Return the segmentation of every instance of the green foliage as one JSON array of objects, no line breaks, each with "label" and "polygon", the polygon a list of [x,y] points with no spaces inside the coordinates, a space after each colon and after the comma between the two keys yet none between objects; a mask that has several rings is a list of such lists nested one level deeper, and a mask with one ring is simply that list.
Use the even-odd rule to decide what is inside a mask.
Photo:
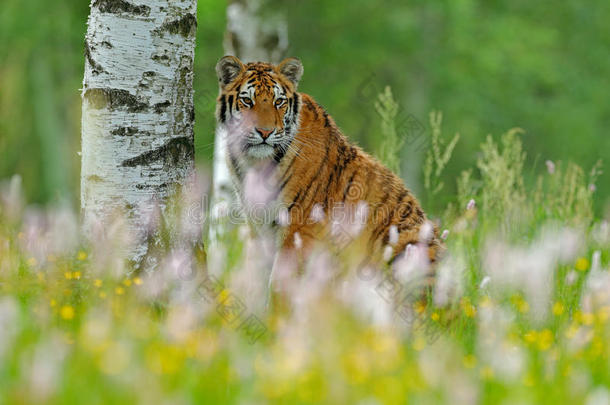
[{"label": "green foliage", "polygon": [[453,151],[460,138],[458,133],[453,137],[445,148],[444,141],[441,137],[442,112],[431,112],[429,118],[430,126],[432,130],[431,141],[431,147],[427,154],[423,169],[424,177],[424,186],[429,194],[429,198],[435,197],[444,188],[444,183],[441,176],[453,153]]},{"label": "green foliage", "polygon": [[375,108],[381,119],[381,132],[383,139],[380,143],[379,150],[377,155],[382,162],[395,173],[400,174],[400,151],[405,139],[400,138],[397,132],[396,125],[396,117],[400,107],[394,98],[390,87],[386,86],[384,92],[380,93],[375,103]]},{"label": "green foliage", "polygon": [[[414,398],[423,403],[453,403],[465,388],[482,404],[533,402],[555,404],[569,398],[577,404],[608,395],[610,342],[610,301],[609,297],[610,233],[607,221],[593,220],[591,208],[595,195],[588,186],[601,172],[596,164],[588,176],[576,164],[558,164],[531,185],[522,179],[527,167],[518,130],[510,130],[496,142],[490,136],[482,146],[476,167],[462,172],[458,180],[459,193],[441,219],[448,232],[446,260],[439,265],[436,290],[444,279],[451,293],[442,305],[433,296],[427,306],[413,305],[414,322],[391,326],[373,325],[358,313],[358,303],[344,301],[358,296],[358,289],[347,288],[344,295],[334,279],[325,286],[317,273],[325,264],[315,258],[299,277],[292,312],[272,311],[260,315],[267,334],[251,346],[239,323],[221,317],[227,299],[241,297],[233,288],[243,283],[249,270],[257,278],[266,271],[251,257],[267,253],[247,247],[239,233],[226,234],[208,270],[182,279],[171,247],[183,212],[177,199],[161,222],[170,235],[157,247],[160,266],[154,274],[116,273],[113,251],[101,239],[90,252],[75,245],[59,253],[53,250],[73,237],[57,212],[37,213],[22,210],[17,181],[0,190],[0,398],[9,403],[166,403],[176,401],[209,404],[258,403],[357,403],[364,398],[388,404],[404,403]],[[440,129],[440,114],[432,114],[437,141],[430,148],[434,168],[447,164]],[[211,290],[199,282],[209,274],[218,274],[226,285],[213,296],[199,295]],[[504,271],[510,271],[509,283],[501,281]],[[468,210],[465,205],[472,199],[477,203]],[[369,293],[379,290],[372,282]]]}]

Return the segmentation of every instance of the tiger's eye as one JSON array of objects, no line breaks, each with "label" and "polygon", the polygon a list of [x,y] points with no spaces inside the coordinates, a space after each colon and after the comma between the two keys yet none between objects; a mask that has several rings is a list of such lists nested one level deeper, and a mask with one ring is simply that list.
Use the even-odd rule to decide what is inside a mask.
[{"label": "tiger's eye", "polygon": [[283,105],[285,101],[285,98],[280,98],[275,101],[275,106],[279,108],[279,107]]},{"label": "tiger's eye", "polygon": [[240,97],[240,100],[245,106],[250,107],[252,106],[252,100],[248,97]]}]

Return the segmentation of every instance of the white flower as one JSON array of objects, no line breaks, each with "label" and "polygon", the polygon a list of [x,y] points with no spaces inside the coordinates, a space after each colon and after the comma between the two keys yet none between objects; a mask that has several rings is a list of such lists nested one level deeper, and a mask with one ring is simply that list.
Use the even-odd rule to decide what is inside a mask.
[{"label": "white flower", "polygon": [[389,244],[393,246],[397,244],[399,239],[399,235],[397,227],[395,225],[391,225],[389,229]]},{"label": "white flower", "polygon": [[554,174],[555,170],[555,165],[551,160],[547,160],[545,163],[547,167],[548,173],[550,174]]}]

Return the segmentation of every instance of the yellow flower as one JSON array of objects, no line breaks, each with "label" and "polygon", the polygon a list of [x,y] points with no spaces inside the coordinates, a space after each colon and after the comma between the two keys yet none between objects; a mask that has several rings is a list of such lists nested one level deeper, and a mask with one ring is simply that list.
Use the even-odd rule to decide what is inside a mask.
[{"label": "yellow flower", "polygon": [[72,279],[72,273],[70,272],[65,272],[64,275],[65,278],[69,280]]},{"label": "yellow flower", "polygon": [[528,302],[524,300],[520,300],[517,305],[519,312],[524,313],[528,313],[530,308]]},{"label": "yellow flower", "polygon": [[610,306],[604,306],[599,309],[597,315],[598,318],[601,323],[605,323],[607,321],[610,316]]},{"label": "yellow flower", "polygon": [[103,291],[99,293],[99,297],[102,299],[105,299],[107,296],[107,294]]},{"label": "yellow flower", "polygon": [[479,306],[483,308],[486,308],[491,306],[492,302],[489,296],[485,295],[480,301]]},{"label": "yellow flower", "polygon": [[55,299],[51,299],[50,301],[50,305],[51,307],[55,307],[57,304],[56,300]]},{"label": "yellow flower", "polygon": [[473,368],[476,366],[477,360],[475,356],[471,354],[464,356],[463,361],[463,365],[467,368]]},{"label": "yellow flower", "polygon": [[124,285],[128,287],[131,286],[132,282],[130,279],[125,279],[123,282]]},{"label": "yellow flower", "polygon": [[431,314],[430,317],[433,321],[438,321],[440,318],[439,314],[436,312],[435,312]]},{"label": "yellow flower", "polygon": [[416,302],[413,306],[414,310],[419,314],[422,314],[425,310],[425,304],[422,302]]},{"label": "yellow flower", "polygon": [[553,336],[552,332],[548,329],[545,329],[538,333],[538,337],[537,346],[539,350],[544,351],[548,350],[551,346],[553,342]]},{"label": "yellow flower", "polygon": [[60,310],[60,315],[63,319],[70,320],[74,318],[75,312],[73,307],[68,305],[64,305]]},{"label": "yellow flower", "polygon": [[525,333],[524,338],[526,342],[530,343],[530,344],[535,342],[537,340],[538,336],[538,335],[537,331],[533,330],[532,330]]},{"label": "yellow flower", "polygon": [[123,287],[116,287],[115,289],[115,293],[118,295],[120,295],[124,294],[125,290]]},{"label": "yellow flower", "polygon": [[594,316],[592,313],[586,312],[587,313],[582,313],[581,317],[581,321],[583,324],[588,326],[593,324],[594,320]]},{"label": "yellow flower", "polygon": [[81,275],[81,272],[80,271],[76,271],[72,273],[72,278],[76,279],[80,279]]},{"label": "yellow flower", "polygon": [[565,336],[569,339],[571,339],[575,337],[579,330],[579,328],[575,321],[568,327],[568,328],[565,333]]},{"label": "yellow flower", "polygon": [[101,287],[103,283],[101,279],[95,279],[93,284],[94,284],[95,287]]},{"label": "yellow flower", "polygon": [[487,380],[493,379],[494,375],[494,372],[492,368],[488,366],[486,366],[482,368],[481,367],[480,374],[483,379],[489,379]]},{"label": "yellow flower", "polygon": [[552,311],[554,315],[559,316],[563,314],[565,309],[564,305],[560,302],[556,302],[553,306]]},{"label": "yellow flower", "polygon": [[464,312],[467,317],[474,318],[476,314],[476,307],[473,305],[469,303],[467,305],[466,303],[463,307]]},{"label": "yellow flower", "polygon": [[142,279],[138,277],[136,277],[133,279],[133,283],[136,285],[141,285],[142,283]]},{"label": "yellow flower", "polygon": [[581,271],[586,271],[589,267],[589,263],[588,259],[582,257],[576,260],[575,266],[576,270]]},{"label": "yellow flower", "polygon": [[77,260],[82,261],[86,260],[88,256],[87,257],[87,253],[83,251],[79,251],[77,255]]}]

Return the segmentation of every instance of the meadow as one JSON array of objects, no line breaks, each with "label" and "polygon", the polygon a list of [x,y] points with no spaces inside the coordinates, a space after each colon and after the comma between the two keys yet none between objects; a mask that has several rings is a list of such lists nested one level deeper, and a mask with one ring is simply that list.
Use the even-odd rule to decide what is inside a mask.
[{"label": "meadow", "polygon": [[[0,404],[144,403],[149,404],[340,404],[546,404],[563,403],[601,405],[610,402],[610,227],[607,219],[595,218],[593,208],[599,165],[585,171],[574,163],[546,161],[546,170],[531,184],[524,181],[525,159],[519,128],[488,139],[480,146],[477,163],[455,179],[458,193],[435,219],[448,250],[437,270],[436,286],[421,300],[393,304],[417,284],[417,263],[409,258],[393,269],[372,274],[360,268],[348,268],[341,279],[330,276],[343,265],[322,249],[308,260],[302,275],[295,280],[287,309],[266,309],[261,296],[253,293],[267,262],[261,240],[247,239],[240,225],[209,251],[159,248],[159,267],[151,273],[134,271],[121,252],[125,242],[120,221],[87,243],[80,235],[77,214],[69,208],[27,206],[18,177],[3,183],[0,203]],[[424,167],[426,190],[431,199],[445,188],[442,175],[458,139],[443,135],[441,114],[430,114],[432,136]],[[379,97],[378,109],[385,121],[386,142],[400,142],[393,131],[392,100],[387,91]],[[395,155],[380,152],[380,158],[390,165],[397,163]]]}]

